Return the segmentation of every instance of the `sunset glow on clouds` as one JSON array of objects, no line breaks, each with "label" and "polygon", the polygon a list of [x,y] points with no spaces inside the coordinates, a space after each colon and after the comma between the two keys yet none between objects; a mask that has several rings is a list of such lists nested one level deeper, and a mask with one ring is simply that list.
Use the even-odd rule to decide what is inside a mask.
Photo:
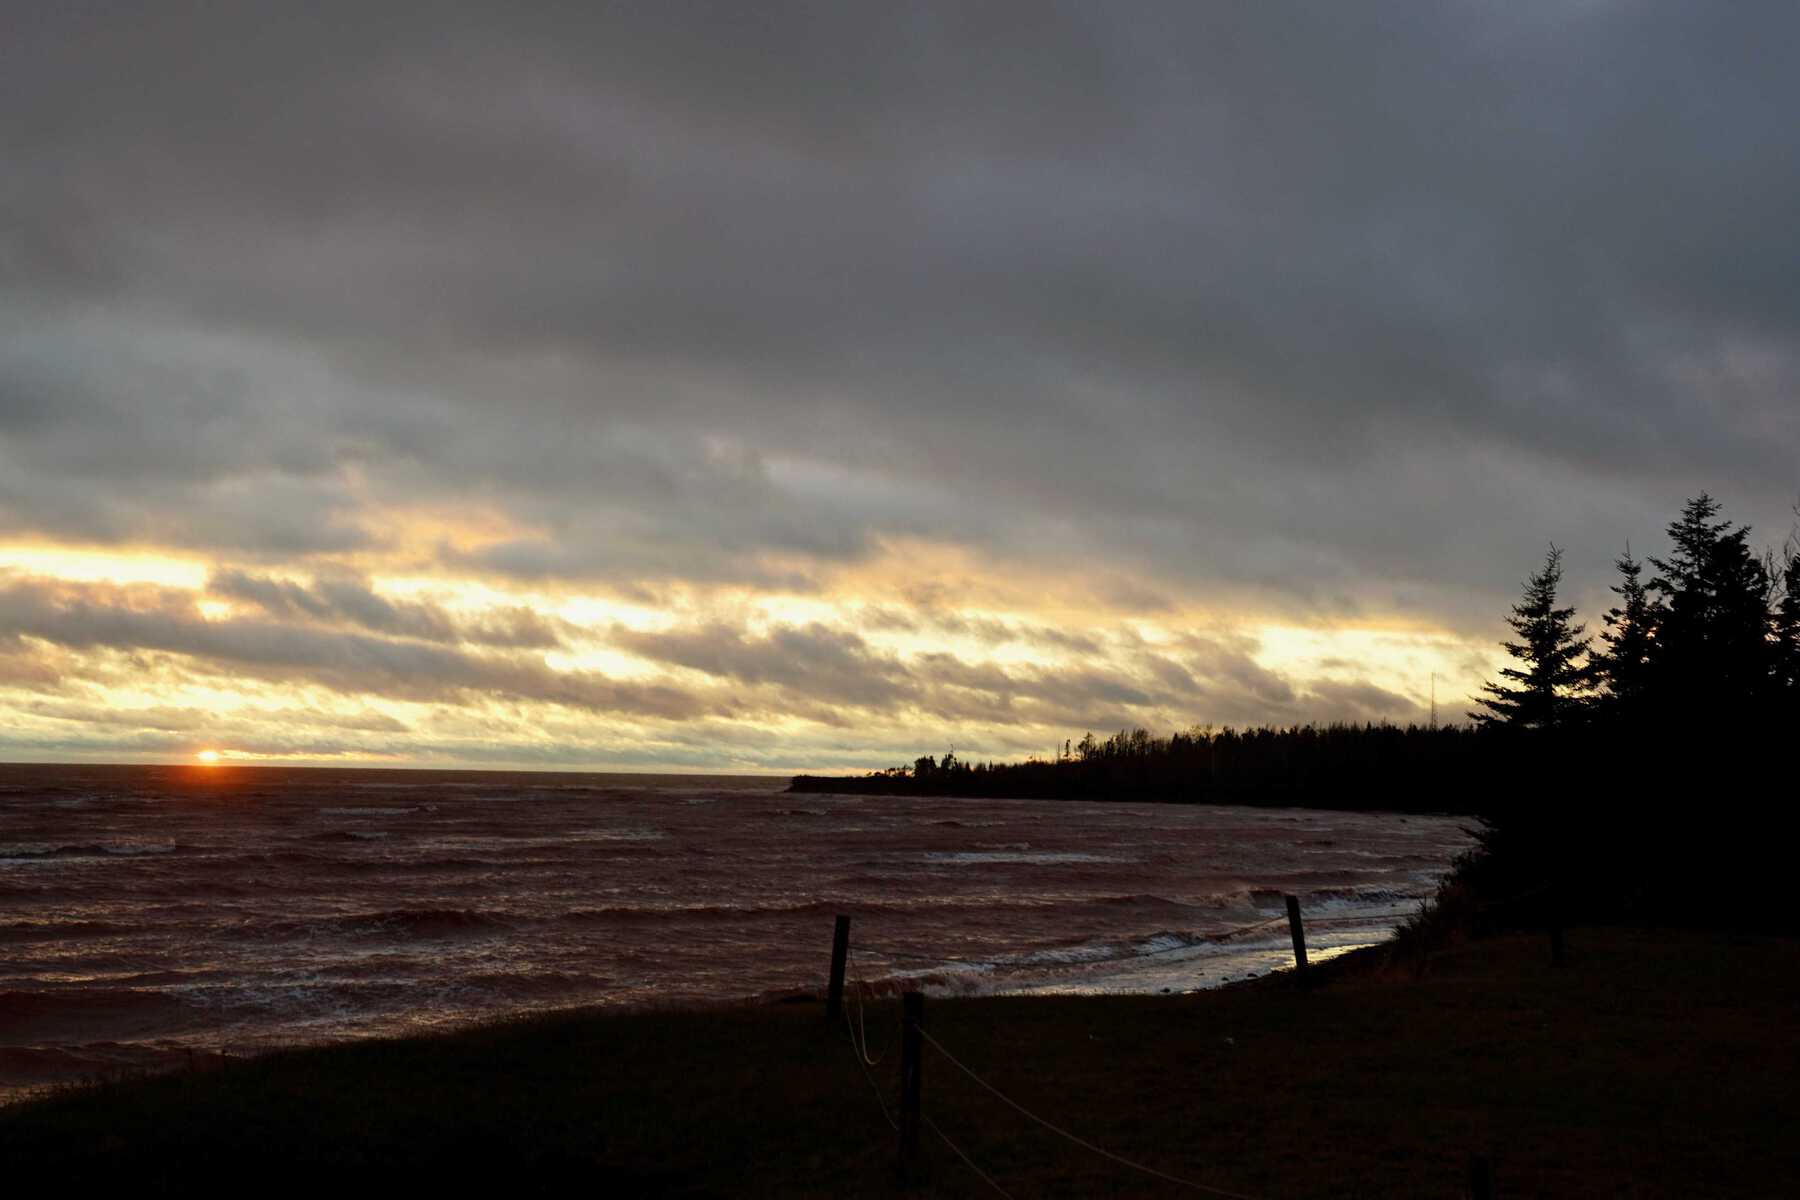
[{"label": "sunset glow on clouds", "polygon": [[1607,564],[1628,539],[1649,553],[1682,499],[1707,487],[1774,541],[1800,488],[1800,305],[1793,78],[1761,24],[1649,4],[1303,8],[1090,10],[723,7],[703,14],[333,5],[32,12],[0,52],[0,758],[184,759],[212,747],[228,760],[755,770],[882,766],[929,752],[1013,758],[1126,726],[1424,718],[1432,687],[1451,718],[1494,667],[1501,615],[1551,539],[1568,549],[1571,587],[1590,621],[1604,608]]},{"label": "sunset glow on clouds", "polygon": [[[13,636],[0,664],[14,755],[186,757],[217,746],[225,759],[762,769],[885,764],[943,743],[1002,757],[1044,753],[1086,729],[1330,718],[1417,718],[1428,672],[1442,675],[1446,694],[1486,665],[1459,639],[1426,631],[1228,627],[1201,611],[1125,612],[1079,594],[1037,607],[980,607],[829,579],[808,590],[667,584],[659,595],[472,582],[452,576],[387,580],[326,569],[311,575],[219,566],[196,577],[187,561],[136,555],[80,554],[63,547],[50,554],[12,548],[0,555],[0,618]],[[926,581],[985,599],[977,580]]]}]

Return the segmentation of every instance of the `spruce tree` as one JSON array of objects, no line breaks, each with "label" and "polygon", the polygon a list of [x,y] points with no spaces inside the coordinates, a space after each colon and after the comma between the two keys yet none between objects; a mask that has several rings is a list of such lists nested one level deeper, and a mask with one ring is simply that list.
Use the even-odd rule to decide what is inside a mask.
[{"label": "spruce tree", "polygon": [[1606,700],[1611,704],[1623,708],[1635,707],[1649,688],[1650,661],[1660,606],[1651,598],[1641,578],[1643,564],[1632,556],[1628,544],[1626,550],[1615,562],[1622,581],[1609,589],[1620,598],[1620,604],[1609,609],[1605,615],[1606,628],[1601,635],[1602,648],[1592,656],[1590,669],[1596,685],[1604,687]]},{"label": "spruce tree", "polygon": [[1580,661],[1589,646],[1581,625],[1571,625],[1574,608],[1557,606],[1557,595],[1562,576],[1562,551],[1552,544],[1542,568],[1527,579],[1521,600],[1506,620],[1520,640],[1501,643],[1518,665],[1501,668],[1501,681],[1484,684],[1486,695],[1477,701],[1484,711],[1472,711],[1469,716],[1480,725],[1536,729],[1557,728],[1573,723],[1584,711],[1589,672]]},{"label": "spruce tree", "polygon": [[1742,711],[1757,703],[1769,689],[1774,669],[1768,605],[1772,588],[1768,571],[1748,547],[1749,528],[1719,519],[1720,505],[1704,492],[1684,506],[1681,517],[1667,528],[1674,546],[1668,558],[1650,558],[1659,574],[1646,585],[1663,603],[1651,660],[1655,692],[1672,716]]},{"label": "spruce tree", "polygon": [[1780,592],[1773,614],[1774,652],[1775,661],[1774,670],[1776,689],[1788,708],[1800,703],[1800,534],[1788,540],[1779,570]]}]

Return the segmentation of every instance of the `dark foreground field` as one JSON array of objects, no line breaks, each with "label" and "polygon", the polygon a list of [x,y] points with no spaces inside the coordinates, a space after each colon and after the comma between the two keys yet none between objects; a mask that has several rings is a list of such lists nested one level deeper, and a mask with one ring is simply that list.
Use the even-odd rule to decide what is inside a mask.
[{"label": "dark foreground field", "polygon": [[[1125,1157],[1215,1187],[1254,1196],[1463,1196],[1472,1153],[1491,1159],[1495,1196],[1800,1196],[1800,1140],[1792,1130],[1800,1091],[1800,943],[1706,933],[1574,930],[1567,968],[1552,969],[1539,939],[1491,939],[1438,953],[1421,976],[1380,965],[1380,951],[1312,990],[1281,981],[1183,997],[931,1000],[925,1025],[945,1046],[1020,1104]],[[404,1194],[880,1195],[894,1193],[894,1139],[840,1029],[825,1029],[817,1003],[703,1013],[566,1017],[487,1028],[461,1035],[290,1053],[208,1071],[107,1085],[0,1113],[0,1161],[14,1190],[42,1181],[77,1194],[99,1185],[152,1193],[267,1193],[319,1188],[404,1189]],[[928,1051],[924,1112],[1013,1196],[1191,1194],[1098,1157],[1027,1121]],[[913,1195],[996,1194],[927,1131],[925,1177]],[[872,1073],[894,1103],[896,1006],[871,1007],[868,1040],[882,1060]]]}]

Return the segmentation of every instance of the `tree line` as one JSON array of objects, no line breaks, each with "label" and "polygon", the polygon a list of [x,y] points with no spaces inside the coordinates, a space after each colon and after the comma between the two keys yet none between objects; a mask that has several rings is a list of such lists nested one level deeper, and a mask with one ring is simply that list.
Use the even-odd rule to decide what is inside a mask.
[{"label": "tree line", "polygon": [[1553,544],[1507,619],[1515,637],[1502,643],[1512,660],[1486,688],[1471,716],[1479,726],[1507,730],[1552,731],[1599,725],[1611,730],[1667,731],[1671,726],[1725,723],[1740,726],[1792,721],[1800,710],[1800,538],[1791,535],[1779,550],[1752,551],[1749,527],[1722,518],[1720,503],[1705,493],[1689,501],[1667,530],[1672,546],[1667,558],[1636,559],[1628,547],[1615,563],[1620,579],[1611,589],[1619,601],[1606,613],[1597,639],[1574,620],[1575,608],[1559,604],[1563,552]]},{"label": "tree line", "polygon": [[[1750,527],[1727,520],[1717,500],[1702,492],[1667,527],[1668,555],[1640,560],[1627,548],[1616,561],[1615,601],[1592,638],[1560,598],[1563,553],[1553,545],[1508,616],[1508,663],[1488,685],[1471,716],[1495,768],[1479,804],[1481,852],[1465,861],[1444,894],[1489,898],[1534,893],[1570,920],[1655,920],[1785,932],[1794,927],[1790,884],[1796,832],[1793,738],[1800,725],[1800,536],[1759,554],[1752,546]],[[1514,920],[1534,920],[1529,904],[1511,913]]]},{"label": "tree line", "polygon": [[1452,725],[1335,724],[1246,729],[1196,727],[1162,739],[1140,728],[1068,745],[1050,761],[967,763],[950,754],[858,778],[797,777],[795,790],[995,797],[1262,804],[1470,813],[1479,843],[1442,885],[1430,919],[1441,929],[1615,920],[1708,924],[1743,930],[1791,933],[1794,847],[1800,843],[1795,735],[1800,729],[1800,535],[1758,554],[1749,527],[1726,519],[1717,500],[1701,493],[1667,527],[1667,555],[1639,560],[1627,546],[1616,562],[1615,600],[1592,637],[1561,597],[1564,552],[1553,544],[1507,616],[1506,665],[1485,686],[1468,723]]},{"label": "tree line", "polygon": [[951,753],[859,777],[797,776],[793,790],[981,797],[1304,805],[1312,807],[1466,812],[1490,820],[1539,810],[1573,789],[1596,795],[1589,809],[1606,807],[1605,795],[1630,786],[1653,796],[1664,783],[1703,767],[1719,780],[1717,740],[1792,726],[1800,700],[1800,545],[1793,536],[1778,550],[1755,553],[1748,528],[1723,519],[1718,501],[1704,494],[1688,502],[1668,529],[1670,552],[1641,561],[1627,548],[1617,560],[1616,604],[1603,615],[1601,634],[1592,638],[1560,598],[1564,552],[1553,544],[1509,615],[1508,663],[1484,689],[1468,724],[1341,723],[1241,729],[1197,726],[1162,738],[1140,728],[1068,743],[1052,759],[1005,763],[964,761]]},{"label": "tree line", "polygon": [[1243,729],[1198,726],[1161,738],[1140,727],[1097,739],[1091,732],[1050,759],[1011,763],[967,762],[950,753],[860,777],[796,777],[792,788],[797,791],[1089,800],[1305,805],[1328,808],[1382,808],[1412,811],[1441,811],[1455,806],[1445,790],[1480,738],[1473,727],[1342,723]]}]

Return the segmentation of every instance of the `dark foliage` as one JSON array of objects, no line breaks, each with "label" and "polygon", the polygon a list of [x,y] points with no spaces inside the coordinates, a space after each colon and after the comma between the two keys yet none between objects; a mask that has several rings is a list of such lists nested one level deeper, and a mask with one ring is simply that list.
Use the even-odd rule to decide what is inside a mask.
[{"label": "dark foliage", "polygon": [[1251,804],[1410,811],[1469,810],[1463,781],[1489,749],[1502,747],[1465,726],[1332,725],[1240,730],[1197,727],[1162,739],[1141,728],[1098,739],[1090,733],[1055,760],[1000,764],[921,758],[912,767],[849,778],[799,776],[793,790],[887,794]]},{"label": "dark foliage", "polygon": [[1717,519],[1721,507],[1705,493],[1685,505],[1681,517],[1667,528],[1674,548],[1668,557],[1649,560],[1659,573],[1646,586],[1660,597],[1651,646],[1647,683],[1664,716],[1694,717],[1715,714],[1734,719],[1754,714],[1767,702],[1775,666],[1769,572],[1748,546],[1749,527]]},{"label": "dark foliage", "polygon": [[1800,721],[1800,535],[1760,559],[1750,548],[1749,528],[1722,519],[1719,503],[1703,493],[1668,528],[1671,552],[1648,560],[1657,573],[1647,582],[1629,550],[1615,562],[1621,577],[1597,647],[1590,654],[1572,608],[1558,604],[1562,552],[1553,547],[1508,619],[1517,639],[1503,643],[1513,657],[1473,725],[1427,727],[1380,724],[1185,731],[1162,739],[1140,728],[1097,740],[1090,734],[1052,761],[998,764],[921,757],[913,766],[856,778],[798,777],[795,791],[1245,804],[1467,813],[1476,818],[1479,847],[1461,862],[1436,904],[1443,917],[1479,928],[1534,927],[1560,920],[1651,920],[1791,931],[1788,890],[1796,832],[1792,746]]},{"label": "dark foliage", "polygon": [[1556,919],[1634,919],[1715,924],[1764,930],[1792,930],[1788,890],[1795,819],[1790,745],[1800,721],[1800,606],[1795,541],[1760,560],[1749,545],[1749,528],[1723,520],[1718,502],[1702,493],[1667,527],[1672,551],[1649,560],[1657,574],[1645,584],[1630,552],[1618,560],[1620,605],[1608,612],[1600,646],[1588,665],[1596,692],[1581,721],[1552,731],[1504,721],[1488,731],[1511,742],[1516,774],[1483,805],[1482,850],[1463,865],[1458,882],[1480,897],[1489,923],[1539,924]]},{"label": "dark foliage", "polygon": [[1561,550],[1552,544],[1541,569],[1528,578],[1523,597],[1507,620],[1519,640],[1501,643],[1518,665],[1501,668],[1502,681],[1485,684],[1486,696],[1478,700],[1479,709],[1469,714],[1478,725],[1499,724],[1535,729],[1559,728],[1581,719],[1591,676],[1582,661],[1589,644],[1581,625],[1570,624],[1576,609],[1556,604],[1562,575]]},{"label": "dark foliage", "polygon": [[1605,614],[1605,628],[1600,637],[1602,647],[1591,658],[1591,677],[1605,685],[1602,703],[1610,702],[1624,708],[1635,708],[1641,704],[1649,688],[1653,638],[1661,607],[1650,594],[1641,577],[1643,564],[1632,556],[1628,545],[1626,551],[1614,562],[1622,581],[1611,589],[1621,600]]}]

